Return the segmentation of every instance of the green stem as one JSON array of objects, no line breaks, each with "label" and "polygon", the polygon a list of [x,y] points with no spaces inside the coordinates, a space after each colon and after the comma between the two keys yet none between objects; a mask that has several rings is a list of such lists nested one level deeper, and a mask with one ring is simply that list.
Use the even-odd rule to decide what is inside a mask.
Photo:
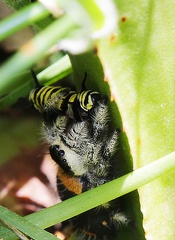
[{"label": "green stem", "polygon": [[1,41],[20,30],[28,26],[29,25],[34,23],[49,15],[49,11],[40,3],[34,3],[24,8],[18,12],[7,18],[1,21],[0,26],[0,41]]},{"label": "green stem", "polygon": [[39,83],[43,85],[45,84],[50,85],[54,83],[55,83],[55,78],[57,81],[63,78],[69,74],[72,73],[72,66],[69,59],[68,55],[66,55],[48,67],[46,68],[41,72],[37,75],[37,77],[39,81]]}]

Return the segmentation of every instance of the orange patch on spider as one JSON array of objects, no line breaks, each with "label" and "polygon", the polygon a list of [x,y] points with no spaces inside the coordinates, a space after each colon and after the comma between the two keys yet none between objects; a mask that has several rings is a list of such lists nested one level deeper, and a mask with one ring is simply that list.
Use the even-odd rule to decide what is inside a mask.
[{"label": "orange patch on spider", "polygon": [[67,174],[59,167],[58,170],[57,175],[65,187],[70,191],[75,192],[73,193],[78,194],[82,193],[82,185],[78,180],[77,178],[73,177],[71,177]]}]

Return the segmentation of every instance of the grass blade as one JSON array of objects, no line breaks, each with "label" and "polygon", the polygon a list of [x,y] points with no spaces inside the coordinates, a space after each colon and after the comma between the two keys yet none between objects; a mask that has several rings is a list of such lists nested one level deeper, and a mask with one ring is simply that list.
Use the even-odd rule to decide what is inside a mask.
[{"label": "grass blade", "polygon": [[[0,207],[0,218],[4,223],[5,221],[6,225],[11,226],[12,229],[16,231],[17,235],[20,235],[20,232],[24,233],[25,235],[30,237],[36,240],[59,240],[55,236],[37,227],[32,223],[28,221],[22,217],[1,206]],[[17,230],[17,231],[15,230],[16,228]],[[22,233],[21,236],[23,235]]]}]

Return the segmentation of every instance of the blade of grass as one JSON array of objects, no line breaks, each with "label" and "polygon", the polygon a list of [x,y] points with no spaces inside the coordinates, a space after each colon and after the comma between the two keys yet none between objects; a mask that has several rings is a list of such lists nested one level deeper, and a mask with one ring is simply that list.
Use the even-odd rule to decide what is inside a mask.
[{"label": "blade of grass", "polygon": [[22,29],[33,23],[42,19],[43,18],[44,18],[50,14],[49,11],[40,3],[39,2],[29,5],[20,11],[5,19],[0,22],[0,41],[4,40],[4,39]]},{"label": "blade of grass", "polygon": [[59,240],[55,236],[50,233],[46,232],[46,231],[41,229],[38,227],[37,227],[32,223],[28,221],[22,217],[1,206],[0,207],[0,219],[4,222],[9,226],[12,226],[13,230],[17,229],[18,230],[17,233],[19,236],[20,232],[21,232],[30,237],[36,240]]},{"label": "blade of grass", "polygon": [[68,55],[66,55],[60,59],[45,69],[37,75],[37,77],[39,81],[40,84],[43,85],[47,84],[48,85],[52,84],[66,76],[71,73],[72,73],[72,66],[69,58]]},{"label": "blade of grass", "polygon": [[0,220],[0,224],[1,222],[3,227],[7,227],[8,229],[13,231],[21,240],[31,240],[29,238],[16,228],[9,223],[8,223],[5,221],[1,219]]},{"label": "blade of grass", "polygon": [[29,68],[44,55],[47,50],[52,46],[60,39],[64,37],[69,31],[75,27],[75,25],[72,20],[70,20],[67,16],[63,16],[63,17],[55,21],[48,27],[39,34],[33,39],[26,44],[11,58],[4,64],[1,66],[0,71],[1,80],[0,85],[0,95],[4,95],[8,91],[15,76],[25,69]]}]

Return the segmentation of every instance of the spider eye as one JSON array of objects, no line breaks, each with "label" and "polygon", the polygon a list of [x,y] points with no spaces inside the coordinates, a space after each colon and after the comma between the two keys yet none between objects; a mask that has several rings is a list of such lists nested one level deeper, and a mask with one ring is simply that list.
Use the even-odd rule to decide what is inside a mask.
[{"label": "spider eye", "polygon": [[58,162],[60,158],[60,157],[64,156],[65,152],[64,154],[64,150],[60,150],[60,149],[59,145],[52,145],[54,146],[50,146],[50,154],[52,158],[55,162]]},{"label": "spider eye", "polygon": [[60,155],[60,157],[64,156],[65,154],[64,150],[60,150],[58,154]]},{"label": "spider eye", "polygon": [[68,164],[67,160],[64,158],[63,158],[65,155],[65,151],[59,148],[61,147],[58,145],[52,145],[54,146],[50,146],[50,154],[53,160],[68,174],[71,175],[74,173],[71,170],[70,166]]}]

